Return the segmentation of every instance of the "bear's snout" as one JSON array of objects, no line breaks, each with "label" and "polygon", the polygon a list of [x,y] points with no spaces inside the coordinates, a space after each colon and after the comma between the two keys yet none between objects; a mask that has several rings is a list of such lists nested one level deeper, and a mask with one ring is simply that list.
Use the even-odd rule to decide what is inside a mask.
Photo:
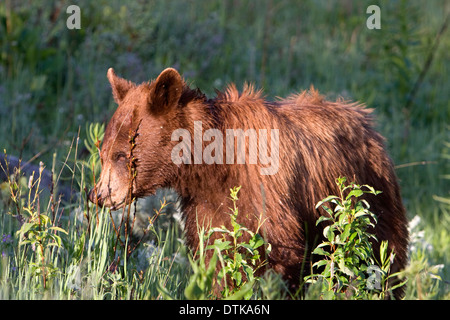
[{"label": "bear's snout", "polygon": [[97,191],[96,192],[96,187],[95,187],[91,189],[88,195],[88,197],[89,201],[102,207],[104,202],[101,196],[101,193]]}]

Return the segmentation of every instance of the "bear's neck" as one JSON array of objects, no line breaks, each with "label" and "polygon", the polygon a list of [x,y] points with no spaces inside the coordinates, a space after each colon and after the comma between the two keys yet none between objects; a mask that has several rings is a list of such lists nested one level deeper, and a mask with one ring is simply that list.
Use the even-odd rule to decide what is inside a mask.
[{"label": "bear's neck", "polygon": [[[175,184],[175,188],[180,195],[185,199],[189,199],[189,202],[199,202],[204,203],[217,201],[211,200],[218,193],[222,194],[222,188],[226,187],[228,189],[234,186],[241,185],[238,177],[233,177],[233,171],[229,164],[226,164],[226,155],[225,138],[222,121],[213,106],[208,104],[196,105],[194,111],[187,113],[191,116],[185,118],[186,122],[183,129],[188,131],[191,139],[190,158],[189,162],[178,165]],[[219,145],[219,139],[222,139],[222,151]],[[215,148],[212,144],[218,139]],[[209,134],[213,133],[213,137]]]}]

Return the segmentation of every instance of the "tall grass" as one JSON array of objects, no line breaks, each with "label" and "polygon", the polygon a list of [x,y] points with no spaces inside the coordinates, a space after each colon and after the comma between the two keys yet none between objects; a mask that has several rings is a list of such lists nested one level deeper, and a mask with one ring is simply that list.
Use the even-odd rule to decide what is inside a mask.
[{"label": "tall grass", "polygon": [[[181,236],[178,227],[173,224],[166,230],[154,228],[155,219],[151,220],[146,231],[155,234],[144,244],[137,246],[137,241],[132,235],[124,233],[125,226],[120,227],[115,225],[108,210],[87,203],[84,194],[80,193],[78,202],[68,206],[62,206],[55,214],[50,199],[43,196],[38,188],[29,188],[17,171],[1,185],[3,190],[8,187],[9,198],[13,201],[4,201],[1,216],[0,234],[2,234],[0,268],[0,299],[157,299],[161,297],[161,288],[170,291],[174,297],[182,297],[183,288],[179,288],[189,275],[182,262],[186,254],[185,248],[179,241]],[[83,181],[87,181],[83,174],[91,173],[89,168],[93,163],[75,163],[76,175]],[[117,240],[121,236],[122,246]],[[80,185],[80,189],[84,190],[84,185]]]}]

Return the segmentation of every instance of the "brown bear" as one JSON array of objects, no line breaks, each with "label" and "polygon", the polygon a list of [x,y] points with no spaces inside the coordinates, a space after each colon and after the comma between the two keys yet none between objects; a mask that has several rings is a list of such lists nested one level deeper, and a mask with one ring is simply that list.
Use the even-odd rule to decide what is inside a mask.
[{"label": "brown bear", "polygon": [[[256,231],[262,213],[264,222],[259,232],[272,247],[268,260],[268,267],[283,275],[292,288],[298,287],[305,274],[304,270],[310,270],[311,250],[322,238],[323,225],[316,226],[316,219],[325,212],[315,208],[317,203],[329,195],[337,194],[336,177],[345,176],[359,184],[368,184],[383,193],[365,198],[378,218],[375,233],[379,241],[388,240],[390,249],[396,253],[392,272],[399,271],[406,266],[408,238],[407,220],[392,162],[384,149],[382,136],[373,129],[371,111],[358,103],[339,100],[335,102],[327,101],[314,89],[271,101],[266,100],[261,92],[246,84],[240,93],[232,83],[213,99],[209,99],[201,92],[190,88],[176,70],[169,68],[161,73],[156,80],[138,85],[118,77],[111,68],[107,74],[118,107],[106,129],[101,151],[102,171],[98,183],[89,196],[91,201],[117,209],[129,203],[129,190],[134,198],[154,194],[158,188],[172,187],[180,195],[187,243],[194,250],[199,246],[198,225],[204,223],[212,227],[229,226],[230,188],[240,185],[238,222]],[[130,163],[135,167],[135,174],[130,181]],[[397,290],[395,296],[400,297],[403,291]]]}]

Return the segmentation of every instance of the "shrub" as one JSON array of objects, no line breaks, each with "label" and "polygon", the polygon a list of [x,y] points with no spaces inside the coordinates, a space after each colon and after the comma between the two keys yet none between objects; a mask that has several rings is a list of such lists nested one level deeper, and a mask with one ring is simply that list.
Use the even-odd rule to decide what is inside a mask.
[{"label": "shrub", "polygon": [[[198,261],[190,260],[194,272],[186,289],[185,294],[188,299],[202,299],[214,296],[212,292],[215,285],[223,284],[223,289],[221,293],[221,297],[231,299],[250,299],[253,293],[253,285],[260,279],[254,274],[258,269],[265,265],[266,261],[262,259],[260,252],[261,246],[267,254],[270,252],[270,246],[258,232],[263,222],[259,219],[260,222],[255,233],[236,221],[239,213],[237,206],[239,187],[230,188],[230,198],[233,203],[233,208],[231,208],[230,218],[232,230],[227,229],[225,226],[212,228],[207,232],[202,228],[199,233],[200,243],[197,260]],[[213,234],[220,233],[221,237],[215,240],[213,244],[208,245]],[[213,251],[207,267],[206,265],[207,251]],[[242,238],[247,233],[251,238],[246,242]],[[216,266],[219,261],[218,273],[216,273]]]},{"label": "shrub", "polygon": [[357,199],[365,194],[380,194],[369,185],[358,185],[354,183],[346,184],[346,177],[336,179],[340,192],[339,196],[331,195],[319,202],[315,208],[322,207],[328,215],[322,216],[317,220],[317,224],[328,223],[323,230],[323,234],[326,239],[314,249],[313,254],[324,257],[312,265],[313,270],[321,270],[321,272],[305,277],[307,283],[320,283],[321,287],[320,299],[336,299],[349,298],[354,299],[385,298],[389,292],[402,284],[389,288],[387,280],[395,275],[390,273],[390,266],[394,258],[394,253],[388,254],[388,246],[385,240],[380,245],[380,257],[375,257],[371,242],[378,240],[369,230],[375,227],[377,216],[369,210],[370,206],[365,199]]}]

